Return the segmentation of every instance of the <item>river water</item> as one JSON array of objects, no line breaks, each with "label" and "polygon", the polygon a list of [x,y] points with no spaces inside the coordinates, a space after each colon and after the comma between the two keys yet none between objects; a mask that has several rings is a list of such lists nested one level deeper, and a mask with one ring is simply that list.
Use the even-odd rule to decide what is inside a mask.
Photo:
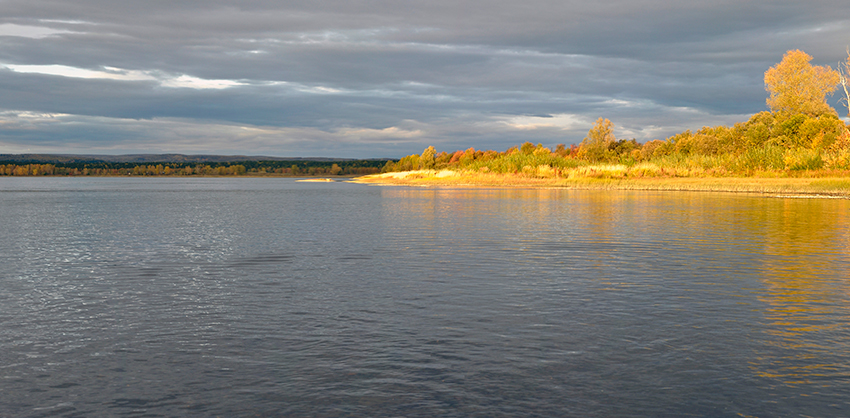
[{"label": "river water", "polygon": [[3,178],[0,187],[0,417],[181,416],[378,416],[548,416],[615,417],[638,416],[850,416],[850,200],[773,198],[742,194],[616,191],[376,187],[346,183],[304,183],[286,179]]}]

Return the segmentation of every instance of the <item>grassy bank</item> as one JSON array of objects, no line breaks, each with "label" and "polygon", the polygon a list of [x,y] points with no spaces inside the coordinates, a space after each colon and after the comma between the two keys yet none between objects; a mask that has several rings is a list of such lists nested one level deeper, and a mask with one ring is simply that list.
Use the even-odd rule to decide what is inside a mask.
[{"label": "grassy bank", "polygon": [[544,177],[519,174],[504,174],[443,170],[418,170],[414,171],[384,173],[359,177],[351,181],[358,183],[386,185],[482,187],[532,187],[619,190],[694,191],[741,192],[780,195],[834,196],[850,198],[850,177],[831,176],[823,172],[824,177],[631,177],[603,176],[592,177],[573,172],[564,173],[560,176]]}]

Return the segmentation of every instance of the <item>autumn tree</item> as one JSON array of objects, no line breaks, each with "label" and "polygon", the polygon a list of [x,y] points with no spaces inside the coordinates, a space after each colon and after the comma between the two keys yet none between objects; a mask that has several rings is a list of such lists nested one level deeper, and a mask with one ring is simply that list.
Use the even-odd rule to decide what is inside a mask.
[{"label": "autumn tree", "polygon": [[419,161],[419,168],[427,170],[434,169],[436,161],[435,158],[436,154],[436,150],[433,146],[429,146],[424,150],[420,156]]},{"label": "autumn tree", "polygon": [[836,114],[826,101],[826,96],[831,94],[835,91],[840,79],[839,73],[828,66],[811,66],[812,57],[800,50],[787,51],[781,62],[765,72],[765,88],[771,94],[766,101],[772,112],[788,116],[799,114],[815,117],[827,114]]},{"label": "autumn tree", "polygon": [[418,169],[420,156],[415,154],[411,154],[399,160],[395,165],[395,171],[409,171]]},{"label": "autumn tree", "polygon": [[610,120],[599,117],[593,128],[589,130],[587,137],[584,138],[580,145],[578,156],[587,160],[596,161],[605,160],[610,157],[609,147],[617,141],[613,133],[614,125]]},{"label": "autumn tree", "polygon": [[476,157],[478,153],[474,148],[475,147],[471,147],[466,150],[462,154],[459,159],[460,165],[467,165],[475,161]]}]

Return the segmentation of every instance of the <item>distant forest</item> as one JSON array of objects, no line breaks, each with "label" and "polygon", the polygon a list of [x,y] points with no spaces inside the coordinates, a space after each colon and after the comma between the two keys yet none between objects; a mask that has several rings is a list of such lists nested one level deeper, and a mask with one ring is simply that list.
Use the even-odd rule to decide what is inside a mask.
[{"label": "distant forest", "polygon": [[63,162],[49,163],[14,161],[0,161],[0,176],[242,176],[246,175],[257,176],[338,176],[376,174],[386,164],[386,160],[348,160],[340,161],[282,160],[280,161],[249,161],[202,163],[172,162],[150,163],[90,161],[86,162]]}]

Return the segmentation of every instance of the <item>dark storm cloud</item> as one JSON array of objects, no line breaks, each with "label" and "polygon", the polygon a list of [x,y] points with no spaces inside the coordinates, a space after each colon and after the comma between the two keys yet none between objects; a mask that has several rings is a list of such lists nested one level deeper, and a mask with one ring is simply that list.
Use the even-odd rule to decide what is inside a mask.
[{"label": "dark storm cloud", "polygon": [[596,2],[554,1],[432,1],[426,2],[360,1],[246,2],[206,1],[142,2],[28,0],[0,2],[0,66],[0,126],[0,152],[17,152],[34,147],[41,151],[262,152],[278,155],[386,156],[417,152],[431,143],[442,149],[469,147],[503,149],[526,140],[549,144],[579,142],[596,118],[603,115],[618,124],[618,136],[649,140],[705,125],[732,123],[764,109],[763,73],[789,49],[802,49],[815,57],[816,64],[836,64],[850,40],[850,21],[839,16],[844,5],[834,0],[809,3],[740,1],[702,2],[622,1]]}]

